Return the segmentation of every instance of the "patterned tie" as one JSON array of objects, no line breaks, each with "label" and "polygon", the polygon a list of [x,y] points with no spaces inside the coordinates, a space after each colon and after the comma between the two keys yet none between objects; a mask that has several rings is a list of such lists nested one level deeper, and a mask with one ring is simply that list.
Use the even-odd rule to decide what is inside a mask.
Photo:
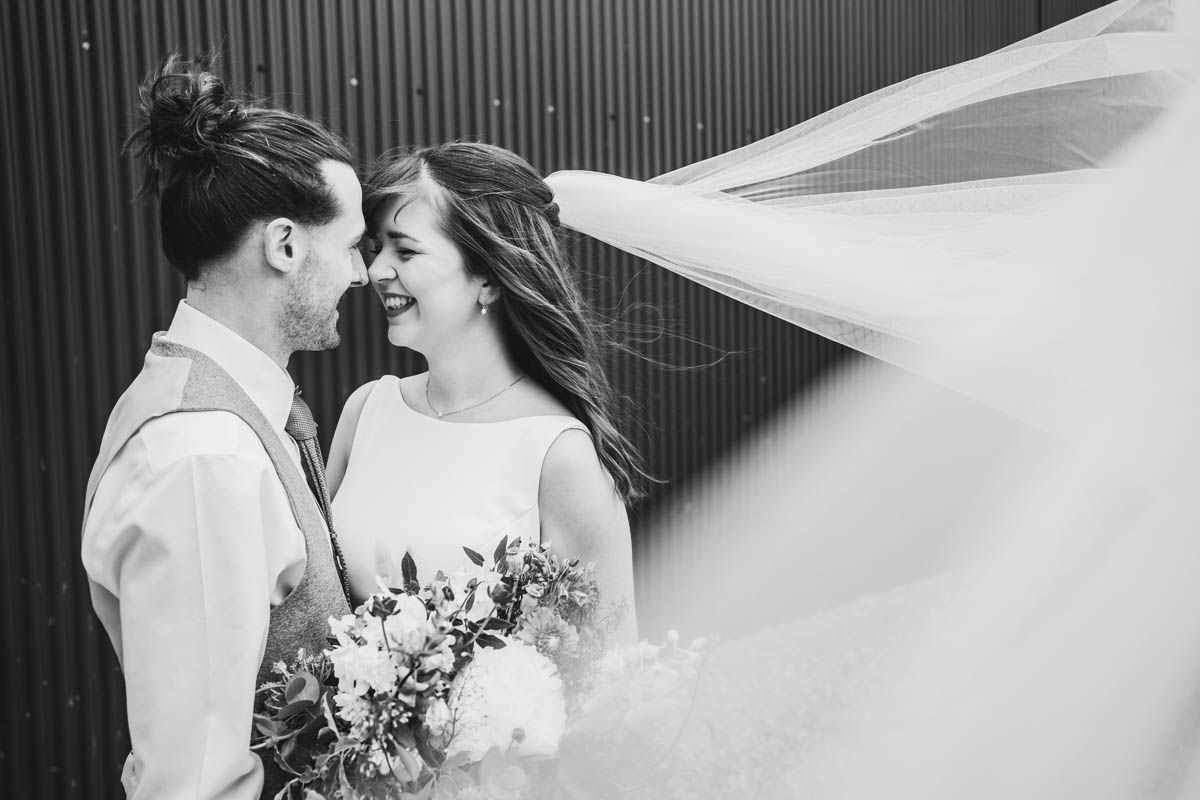
[{"label": "patterned tie", "polygon": [[301,390],[297,386],[285,430],[298,444],[308,481],[328,525],[335,565],[348,603],[353,608],[344,558],[334,529],[331,505],[326,480],[324,463],[317,438],[317,425],[307,404],[300,396]]}]

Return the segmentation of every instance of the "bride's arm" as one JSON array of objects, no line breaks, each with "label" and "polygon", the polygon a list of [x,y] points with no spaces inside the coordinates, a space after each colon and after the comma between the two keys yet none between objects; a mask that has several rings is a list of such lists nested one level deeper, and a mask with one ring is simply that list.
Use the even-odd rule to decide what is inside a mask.
[{"label": "bride's arm", "polygon": [[627,512],[608,475],[600,464],[590,437],[584,430],[570,429],[560,435],[549,449],[543,464],[539,489],[539,508],[542,540],[550,542],[552,550],[560,555],[579,558],[584,563],[596,561],[595,578],[600,586],[602,606],[625,601],[626,611],[615,645],[637,642],[637,624],[634,594],[631,539]]},{"label": "bride's arm", "polygon": [[346,472],[359,418],[366,400],[377,381],[370,381],[353,392],[345,404],[332,440],[326,466],[326,478],[329,494],[331,499],[335,496]]}]

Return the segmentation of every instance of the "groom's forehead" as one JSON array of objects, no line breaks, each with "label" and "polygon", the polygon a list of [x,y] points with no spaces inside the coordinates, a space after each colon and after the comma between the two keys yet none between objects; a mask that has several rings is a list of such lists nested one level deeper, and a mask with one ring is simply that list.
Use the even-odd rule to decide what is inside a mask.
[{"label": "groom's forehead", "polygon": [[351,222],[356,225],[362,225],[362,187],[356,172],[350,165],[335,161],[325,161],[321,168],[327,185],[339,204],[338,221]]},{"label": "groom's forehead", "polygon": [[324,161],[321,170],[326,183],[337,197],[341,200],[345,199],[354,200],[355,206],[361,206],[362,187],[356,172],[351,165],[336,161]]}]

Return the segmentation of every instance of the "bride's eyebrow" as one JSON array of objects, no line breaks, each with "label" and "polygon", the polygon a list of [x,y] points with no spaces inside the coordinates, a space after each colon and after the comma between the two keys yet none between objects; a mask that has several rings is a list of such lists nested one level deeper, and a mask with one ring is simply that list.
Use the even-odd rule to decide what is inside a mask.
[{"label": "bride's eyebrow", "polygon": [[385,237],[390,240],[406,239],[417,244],[421,244],[419,240],[400,231],[392,230],[385,231]]}]

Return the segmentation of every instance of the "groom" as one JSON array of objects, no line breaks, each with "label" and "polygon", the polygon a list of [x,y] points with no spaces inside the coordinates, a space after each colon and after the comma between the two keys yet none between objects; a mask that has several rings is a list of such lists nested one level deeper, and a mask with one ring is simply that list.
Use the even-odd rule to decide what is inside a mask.
[{"label": "groom", "polygon": [[256,686],[270,677],[272,663],[324,647],[328,617],[348,613],[346,583],[330,518],[313,418],[285,369],[293,351],[331,349],[339,344],[337,304],[349,288],[367,282],[357,245],[364,233],[359,183],[345,144],[311,120],[230,95],[207,62],[188,63],[173,55],[141,88],[142,125],[129,140],[147,169],[145,189],[159,196],[162,246],[167,259],[187,277],[187,292],[166,332],[155,335],[142,370],[112,411],[86,494],[82,550],[95,610],[110,638],[124,672],[132,750],[121,778],[131,798],[255,798],[274,795],[284,780],[278,767],[249,750]]}]

